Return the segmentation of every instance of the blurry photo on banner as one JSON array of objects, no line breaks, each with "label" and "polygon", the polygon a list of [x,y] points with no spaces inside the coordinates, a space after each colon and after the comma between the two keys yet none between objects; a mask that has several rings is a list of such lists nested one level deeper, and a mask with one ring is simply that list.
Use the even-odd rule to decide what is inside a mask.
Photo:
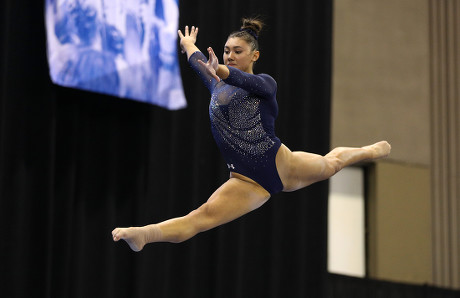
[{"label": "blurry photo on banner", "polygon": [[187,106],[183,90],[179,67],[177,47],[177,34],[179,14],[178,0],[46,0],[46,19],[48,59],[51,79],[56,84],[126,98],[157,105],[169,109],[179,109]]}]

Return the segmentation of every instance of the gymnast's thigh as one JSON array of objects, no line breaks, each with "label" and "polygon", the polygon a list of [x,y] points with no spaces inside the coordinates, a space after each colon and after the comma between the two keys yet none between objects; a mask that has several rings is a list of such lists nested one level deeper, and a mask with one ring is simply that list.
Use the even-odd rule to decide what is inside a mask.
[{"label": "gymnast's thigh", "polygon": [[233,177],[228,180],[212,194],[208,201],[199,208],[197,214],[203,225],[202,230],[205,230],[229,222],[242,216],[260,207],[270,198],[270,194],[264,189],[261,186],[249,181]]},{"label": "gymnast's thigh", "polygon": [[325,179],[325,171],[327,167],[327,162],[323,156],[311,153],[299,151],[291,152],[286,146],[282,144],[277,154],[276,159],[277,170],[284,187],[283,191],[293,191],[307,186],[311,184]]}]

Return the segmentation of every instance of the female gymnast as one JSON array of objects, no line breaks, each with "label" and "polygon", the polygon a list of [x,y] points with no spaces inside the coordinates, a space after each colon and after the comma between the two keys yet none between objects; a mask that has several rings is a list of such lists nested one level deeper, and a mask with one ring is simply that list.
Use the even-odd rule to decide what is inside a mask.
[{"label": "female gymnast", "polygon": [[263,24],[259,19],[244,19],[241,29],[230,34],[224,46],[223,60],[224,64],[220,64],[212,48],[208,48],[209,61],[195,45],[199,28],[186,26],[184,32],[178,31],[182,52],[186,54],[189,62],[211,93],[211,99],[209,109],[212,134],[226,162],[230,172],[230,178],[213,193],[206,203],[184,216],[141,227],[116,228],[112,231],[113,241],[125,240],[133,251],[140,251],[147,243],[158,242],[170,242],[177,243],[187,240],[199,233],[229,222],[260,207],[274,194],[282,191],[289,192],[303,188],[313,183],[329,178],[346,166],[365,160],[387,157],[392,147],[385,141],[359,148],[340,147],[334,149],[324,156],[303,152],[291,152],[274,134],[274,124],[278,111],[276,99],[277,86],[275,80],[267,74],[253,74],[254,63],[259,59],[258,36]]}]

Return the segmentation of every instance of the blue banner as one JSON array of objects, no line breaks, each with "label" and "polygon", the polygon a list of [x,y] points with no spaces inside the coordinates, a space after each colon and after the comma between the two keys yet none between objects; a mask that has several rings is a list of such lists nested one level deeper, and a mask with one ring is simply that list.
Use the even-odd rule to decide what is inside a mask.
[{"label": "blue banner", "polygon": [[48,59],[51,79],[55,84],[97,92],[154,104],[170,109],[178,109],[186,106],[178,62],[177,41],[178,17],[179,19],[178,0],[46,0],[46,16]]}]

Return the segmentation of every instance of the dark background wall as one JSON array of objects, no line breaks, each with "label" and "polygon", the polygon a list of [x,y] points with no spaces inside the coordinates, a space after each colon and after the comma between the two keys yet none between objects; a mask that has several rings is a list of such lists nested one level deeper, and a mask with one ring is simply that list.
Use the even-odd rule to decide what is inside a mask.
[{"label": "dark background wall", "polygon": [[[112,243],[110,232],[116,226],[142,225],[185,214],[202,204],[215,189],[227,179],[229,173],[211,137],[207,112],[209,95],[181,56],[183,82],[189,105],[187,109],[173,112],[138,102],[55,86],[50,82],[46,57],[46,39],[42,1],[6,0],[1,2],[0,57],[0,222],[1,230],[0,253],[2,297],[306,297],[320,297],[324,291],[326,264],[326,235],[327,181],[295,193],[276,195],[262,208],[236,221],[202,234],[182,244],[159,243],[148,246],[140,253],[134,253],[123,243]],[[291,150],[303,150],[323,154],[329,150],[331,19],[332,1],[258,1],[180,1],[180,26],[195,25],[201,27],[197,45],[202,49],[210,45],[220,52],[229,32],[238,29],[241,16],[260,14],[268,24],[260,39],[262,55],[255,72],[268,72],[278,81],[280,114],[277,123],[277,134]]]}]

